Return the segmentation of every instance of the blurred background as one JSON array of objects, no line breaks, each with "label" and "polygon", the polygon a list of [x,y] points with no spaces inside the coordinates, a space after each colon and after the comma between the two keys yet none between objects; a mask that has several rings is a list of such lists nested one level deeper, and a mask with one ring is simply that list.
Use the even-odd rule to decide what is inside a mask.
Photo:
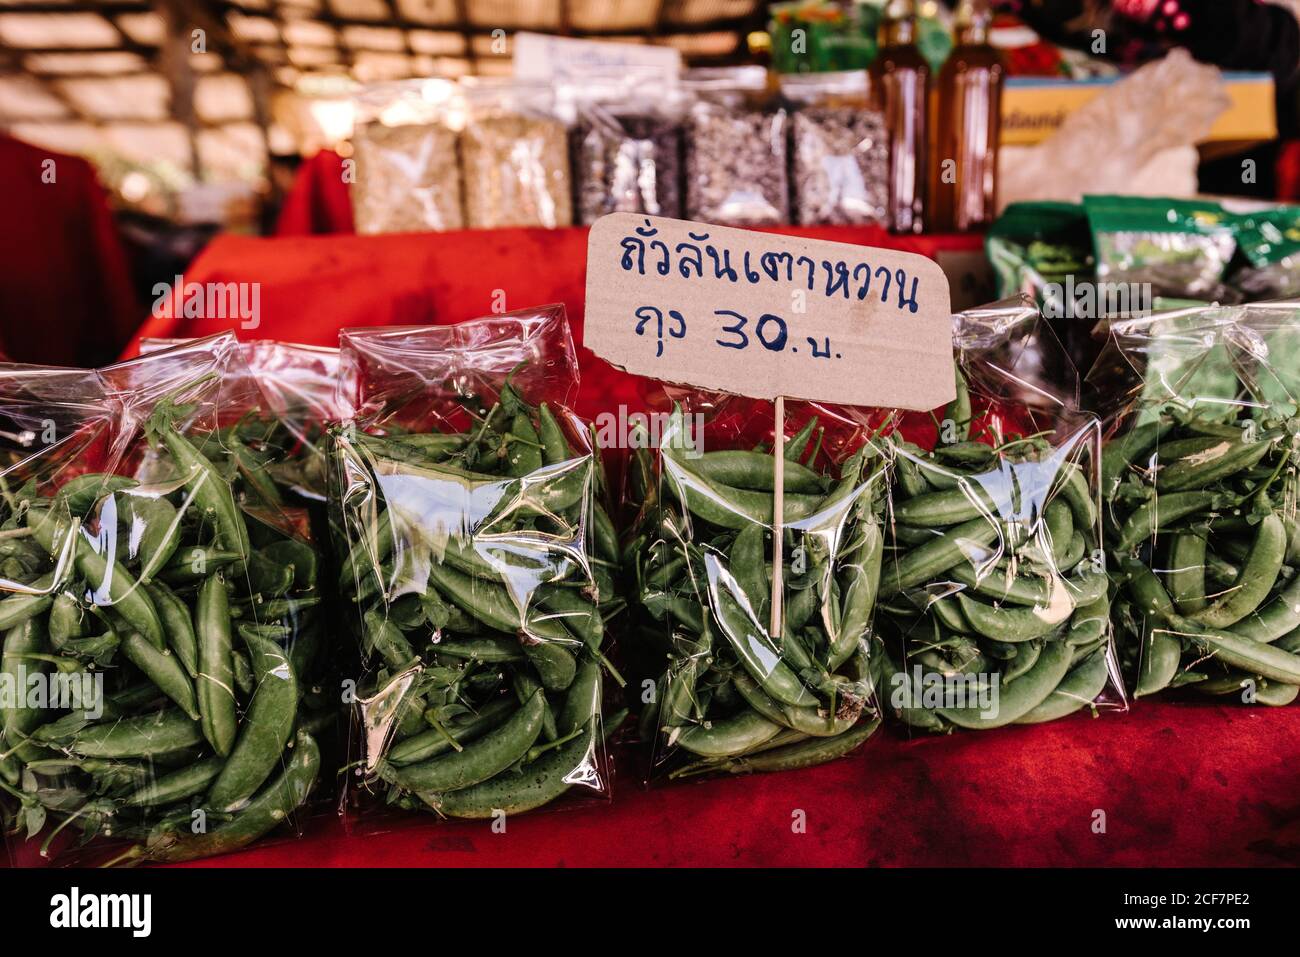
[{"label": "blurred background", "polygon": [[1300,37],[1294,0],[870,0],[771,4],[739,0],[0,0],[0,217],[0,350],[19,360],[91,366],[118,355],[153,310],[155,288],[183,274],[217,235],[279,236],[581,226],[603,212],[624,209],[760,227],[872,227],[894,236],[987,235],[1009,203],[1079,203],[1086,193],[1216,197],[1233,216],[1300,198],[1295,89]]}]

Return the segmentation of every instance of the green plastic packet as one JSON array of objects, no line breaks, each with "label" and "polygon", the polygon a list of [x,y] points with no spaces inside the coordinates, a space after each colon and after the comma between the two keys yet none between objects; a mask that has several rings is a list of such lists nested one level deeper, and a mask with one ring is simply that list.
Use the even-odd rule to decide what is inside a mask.
[{"label": "green plastic packet", "polygon": [[1245,262],[1231,277],[1231,283],[1249,299],[1293,297],[1300,294],[1300,206],[1283,206],[1234,216],[1229,219],[1235,231],[1240,256]]},{"label": "green plastic packet", "polygon": [[1093,237],[1097,278],[1100,283],[1132,283],[1150,287],[1147,302],[1152,295],[1236,303],[1241,297],[1223,282],[1225,271],[1237,247],[1230,215],[1218,204],[1210,201],[1131,196],[1091,195],[1083,199]]}]

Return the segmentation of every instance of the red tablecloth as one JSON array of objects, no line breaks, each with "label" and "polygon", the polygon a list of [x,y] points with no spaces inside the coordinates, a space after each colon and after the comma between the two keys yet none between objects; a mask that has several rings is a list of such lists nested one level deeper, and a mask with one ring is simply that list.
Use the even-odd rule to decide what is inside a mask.
[{"label": "red tablecloth", "polygon": [[[624,776],[612,805],[520,816],[500,836],[479,823],[455,823],[362,837],[342,835],[337,823],[319,823],[310,839],[260,848],[214,861],[215,865],[410,864],[450,866],[498,864],[752,864],[1268,865],[1300,863],[1300,710],[1141,702],[1128,714],[1083,715],[1044,726],[906,740],[890,729],[877,735],[862,753],[835,764],[802,772],[698,783],[645,791]],[[507,309],[563,301],[581,337],[585,229],[283,240],[220,238],[191,266],[188,281],[260,281],[262,323],[240,335],[331,344],[339,326],[450,322],[488,313],[502,293]],[[630,382],[585,351],[581,412],[611,408],[631,393]],[[977,248],[977,238],[896,240],[868,230],[821,229],[804,231],[823,238],[898,246],[932,254],[942,248]],[[204,335],[230,327],[230,322],[152,320],[144,335]],[[806,830],[791,829],[797,811],[806,812]]]},{"label": "red tablecloth", "polygon": [[71,366],[97,365],[109,361],[134,332],[144,313],[131,287],[127,262],[104,192],[91,165],[83,159],[36,147],[0,133],[0,183],[4,184],[0,207],[0,351],[14,361]]}]

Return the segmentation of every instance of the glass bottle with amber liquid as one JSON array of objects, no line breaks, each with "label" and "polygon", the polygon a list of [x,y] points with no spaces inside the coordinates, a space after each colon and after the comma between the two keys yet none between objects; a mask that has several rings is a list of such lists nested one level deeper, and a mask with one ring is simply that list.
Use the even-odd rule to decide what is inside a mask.
[{"label": "glass bottle with amber liquid", "polygon": [[930,70],[917,45],[917,13],[915,0],[890,0],[886,8],[881,49],[871,69],[875,94],[883,108],[890,155],[887,224],[896,233],[921,233],[925,225],[925,192],[928,174],[926,159],[928,99]]},{"label": "glass bottle with amber liquid", "polygon": [[1004,70],[1000,54],[987,42],[991,17],[989,0],[961,0],[956,13],[956,44],[939,73],[937,88],[937,112],[929,196],[932,229],[945,232],[973,230],[988,226],[996,218],[997,169],[1002,85]]}]

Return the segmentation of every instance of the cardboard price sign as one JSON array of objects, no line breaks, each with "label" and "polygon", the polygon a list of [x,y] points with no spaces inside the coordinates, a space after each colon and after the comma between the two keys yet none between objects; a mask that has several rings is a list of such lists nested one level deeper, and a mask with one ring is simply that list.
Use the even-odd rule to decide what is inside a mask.
[{"label": "cardboard price sign", "polygon": [[930,410],[955,397],[948,278],[935,262],[916,254],[616,212],[598,219],[589,235],[584,345],[626,372],[764,399],[783,396],[831,403]]}]

